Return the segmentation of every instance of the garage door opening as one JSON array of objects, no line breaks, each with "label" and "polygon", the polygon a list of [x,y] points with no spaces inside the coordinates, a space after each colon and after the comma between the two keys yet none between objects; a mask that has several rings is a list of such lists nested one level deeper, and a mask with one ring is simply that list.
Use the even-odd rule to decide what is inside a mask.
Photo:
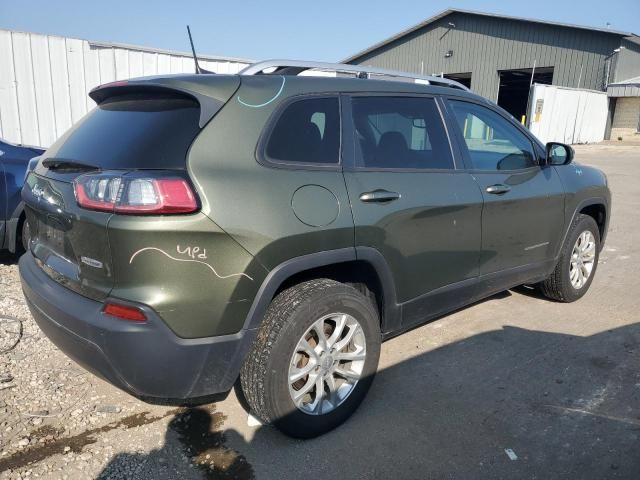
[{"label": "garage door opening", "polygon": [[510,113],[518,120],[526,113],[530,87],[531,83],[545,84],[550,85],[552,83],[554,67],[543,67],[534,69],[531,68],[527,69],[505,70],[498,72],[500,79],[497,104]]},{"label": "garage door opening", "polygon": [[443,77],[449,79],[456,81],[464,85],[468,88],[471,88],[471,76],[472,76],[471,72],[466,72],[468,73],[459,73],[447,74],[443,74]]}]

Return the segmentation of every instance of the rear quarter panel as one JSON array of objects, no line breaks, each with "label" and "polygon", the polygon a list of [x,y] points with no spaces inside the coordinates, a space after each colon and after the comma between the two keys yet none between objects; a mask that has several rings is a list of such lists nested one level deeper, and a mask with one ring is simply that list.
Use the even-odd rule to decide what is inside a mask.
[{"label": "rear quarter panel", "polygon": [[141,217],[118,215],[112,216],[107,227],[112,258],[114,286],[109,296],[147,304],[154,309],[177,335],[184,338],[197,338],[232,334],[238,332],[242,327],[254,297],[266,273],[263,268],[253,262],[252,256],[220,228],[202,213],[190,215]]},{"label": "rear quarter panel", "polygon": [[[291,77],[271,76],[242,77],[242,86],[196,140],[189,154],[188,167],[198,189],[203,205],[203,212],[247,250],[268,271],[289,259],[311,253],[353,246],[354,238],[353,221],[343,176],[340,169],[316,170],[289,168],[275,168],[259,164],[256,158],[256,147],[266,123],[280,104],[290,96],[308,92],[324,93],[325,82],[306,79],[302,82]],[[308,208],[335,210],[335,219],[325,226],[313,226],[303,223],[292,210],[292,199],[296,190],[305,185],[318,186],[330,191],[335,198],[325,203],[312,204],[315,195],[310,195],[303,200]],[[317,191],[314,186],[309,192]]]}]

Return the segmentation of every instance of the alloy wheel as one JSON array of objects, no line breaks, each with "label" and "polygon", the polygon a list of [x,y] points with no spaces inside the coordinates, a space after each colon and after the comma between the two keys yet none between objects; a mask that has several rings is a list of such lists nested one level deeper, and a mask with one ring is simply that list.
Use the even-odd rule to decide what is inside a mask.
[{"label": "alloy wheel", "polygon": [[289,391],[292,399],[297,408],[306,414],[315,415],[323,415],[335,409],[347,399],[362,376],[366,358],[366,342],[364,332],[359,322],[351,315],[339,313],[324,316],[313,323],[300,339],[291,358],[288,375]]},{"label": "alloy wheel", "polygon": [[595,238],[591,231],[585,229],[578,237],[573,248],[570,261],[569,278],[572,285],[576,290],[581,289],[587,282],[592,273],[595,262],[596,254],[596,245]]}]

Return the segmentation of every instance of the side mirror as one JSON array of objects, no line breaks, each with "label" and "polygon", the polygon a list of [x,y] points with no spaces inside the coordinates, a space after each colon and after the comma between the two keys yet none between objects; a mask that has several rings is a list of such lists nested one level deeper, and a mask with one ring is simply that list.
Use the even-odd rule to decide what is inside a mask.
[{"label": "side mirror", "polygon": [[556,142],[550,142],[546,144],[546,164],[559,166],[560,165],[566,165],[571,163],[574,157],[574,150],[571,146],[564,144]]}]

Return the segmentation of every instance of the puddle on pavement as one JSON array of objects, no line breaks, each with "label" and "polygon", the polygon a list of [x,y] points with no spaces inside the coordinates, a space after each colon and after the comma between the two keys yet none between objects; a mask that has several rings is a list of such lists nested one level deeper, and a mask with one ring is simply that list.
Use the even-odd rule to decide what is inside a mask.
[{"label": "puddle on pavement", "polygon": [[203,407],[188,409],[177,415],[169,424],[169,428],[177,434],[185,454],[196,467],[208,479],[230,479],[247,480],[255,478],[252,466],[246,461],[245,457],[230,449],[225,446],[226,437],[221,428],[225,418],[223,414],[216,412],[214,406],[209,406],[208,409]]},{"label": "puddle on pavement", "polygon": [[[215,406],[211,405],[206,407],[190,408],[179,408],[168,411],[161,415],[152,415],[148,412],[137,413],[99,427],[68,437],[60,437],[65,429],[46,425],[32,431],[28,437],[45,441],[0,459],[0,472],[18,469],[41,461],[53,455],[66,453],[65,450],[80,453],[84,447],[97,442],[99,435],[113,430],[134,428],[150,424],[170,416],[174,415],[168,426],[168,430],[176,435],[184,454],[199,472],[207,479],[228,479],[249,480],[255,478],[253,469],[243,456],[225,446],[226,439],[222,426],[226,417],[221,413],[215,411]],[[100,476],[104,475],[110,469],[108,464]],[[167,449],[166,444],[161,449]]]}]

